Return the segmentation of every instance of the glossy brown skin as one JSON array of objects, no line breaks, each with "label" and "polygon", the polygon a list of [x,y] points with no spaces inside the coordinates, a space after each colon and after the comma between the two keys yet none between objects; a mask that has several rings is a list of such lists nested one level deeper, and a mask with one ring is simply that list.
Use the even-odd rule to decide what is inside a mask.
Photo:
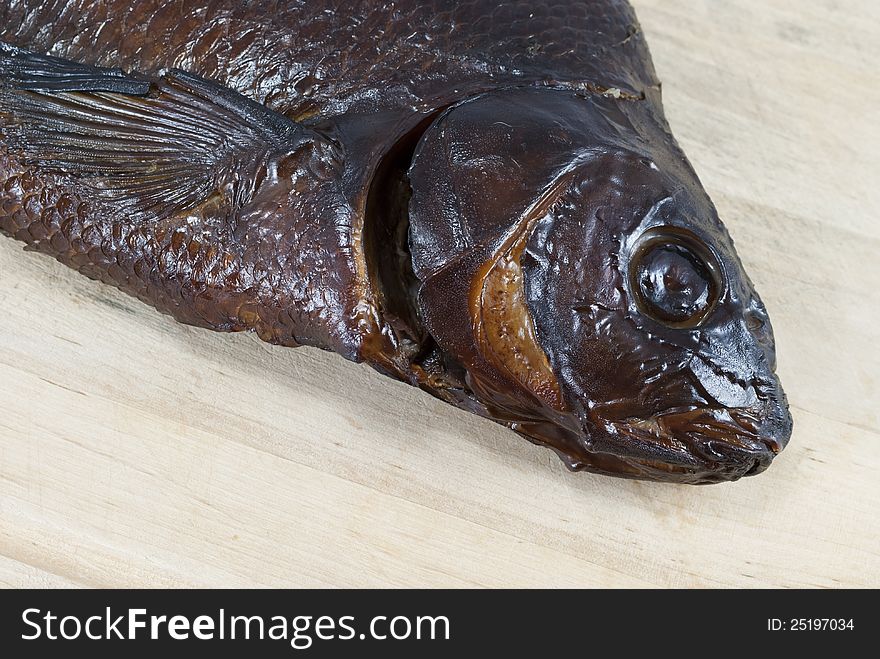
[{"label": "glossy brown skin", "polygon": [[[555,449],[570,467],[632,477],[688,482],[731,480],[764,469],[789,438],[791,423],[773,368],[772,334],[764,311],[709,200],[668,130],[649,53],[629,4],[615,0],[498,3],[492,2],[229,2],[33,2],[0,3],[0,41],[20,48],[0,57],[0,230],[91,277],[112,284],[186,323],[221,331],[251,330],[273,344],[318,346],[379,369]],[[625,268],[668,282],[679,275],[699,289],[708,275],[690,261],[693,250],[719,265],[707,291],[712,307],[696,328],[673,327],[646,314]],[[659,228],[648,215],[687,235],[681,252],[651,252],[644,267],[642,235]],[[33,60],[30,53],[47,54],[69,62]],[[123,68],[126,75],[85,67]]]}]

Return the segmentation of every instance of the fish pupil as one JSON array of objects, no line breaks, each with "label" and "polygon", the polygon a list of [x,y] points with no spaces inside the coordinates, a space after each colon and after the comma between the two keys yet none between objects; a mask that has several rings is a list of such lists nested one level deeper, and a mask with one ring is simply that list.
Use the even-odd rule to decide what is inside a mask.
[{"label": "fish pupil", "polygon": [[661,320],[676,323],[685,322],[705,311],[711,294],[711,276],[702,260],[684,245],[671,243],[658,245],[646,253],[639,264],[639,273],[638,278],[641,296],[650,312]]}]

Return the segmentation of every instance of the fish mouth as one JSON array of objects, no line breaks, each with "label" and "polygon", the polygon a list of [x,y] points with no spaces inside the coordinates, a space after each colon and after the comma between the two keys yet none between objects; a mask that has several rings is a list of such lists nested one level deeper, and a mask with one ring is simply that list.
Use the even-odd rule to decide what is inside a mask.
[{"label": "fish mouth", "polygon": [[[611,466],[616,474],[637,478],[699,484],[731,481],[763,472],[787,443],[791,433],[792,422],[786,406],[780,405],[771,410],[763,409],[758,412],[748,408],[698,408],[670,409],[648,417],[632,417],[613,419],[593,419],[593,427],[604,431],[590,442],[590,454],[613,454],[613,458],[593,461]],[[585,464],[580,468],[591,469],[593,465]]]}]

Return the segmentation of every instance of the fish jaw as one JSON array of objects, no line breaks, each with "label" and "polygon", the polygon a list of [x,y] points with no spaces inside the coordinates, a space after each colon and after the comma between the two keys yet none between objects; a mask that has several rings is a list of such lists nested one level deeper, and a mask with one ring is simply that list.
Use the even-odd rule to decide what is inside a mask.
[{"label": "fish jaw", "polygon": [[751,409],[705,408],[666,411],[647,418],[624,418],[598,421],[593,427],[601,427],[602,438],[591,442],[592,447],[611,448],[645,478],[656,478],[661,475],[666,479],[692,483],[716,483],[736,480],[763,472],[787,444],[792,431],[792,418],[783,404],[757,413]]}]

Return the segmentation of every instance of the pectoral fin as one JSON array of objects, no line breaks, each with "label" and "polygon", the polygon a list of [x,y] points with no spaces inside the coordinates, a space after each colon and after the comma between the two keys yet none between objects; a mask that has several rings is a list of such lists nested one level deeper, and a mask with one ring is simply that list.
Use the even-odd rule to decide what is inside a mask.
[{"label": "pectoral fin", "polygon": [[340,189],[341,152],[333,139],[301,125],[221,85],[175,69],[151,77],[78,64],[0,44],[0,230],[91,277],[116,286],[186,323],[223,331],[254,330],[267,341],[289,345],[308,343],[331,348],[355,359],[359,336],[342,319],[355,318],[356,292],[362,288],[351,242],[351,211]]},{"label": "pectoral fin", "polygon": [[45,56],[31,54],[14,47],[0,45],[0,110],[11,119],[4,131],[8,147],[42,169],[72,176],[104,199],[124,206],[131,216],[164,217],[194,208],[218,191],[240,208],[253,192],[259,168],[271,155],[295,151],[299,144],[315,136],[300,125],[216,83],[173,69],[153,78],[126,74],[118,69],[92,67]]}]

